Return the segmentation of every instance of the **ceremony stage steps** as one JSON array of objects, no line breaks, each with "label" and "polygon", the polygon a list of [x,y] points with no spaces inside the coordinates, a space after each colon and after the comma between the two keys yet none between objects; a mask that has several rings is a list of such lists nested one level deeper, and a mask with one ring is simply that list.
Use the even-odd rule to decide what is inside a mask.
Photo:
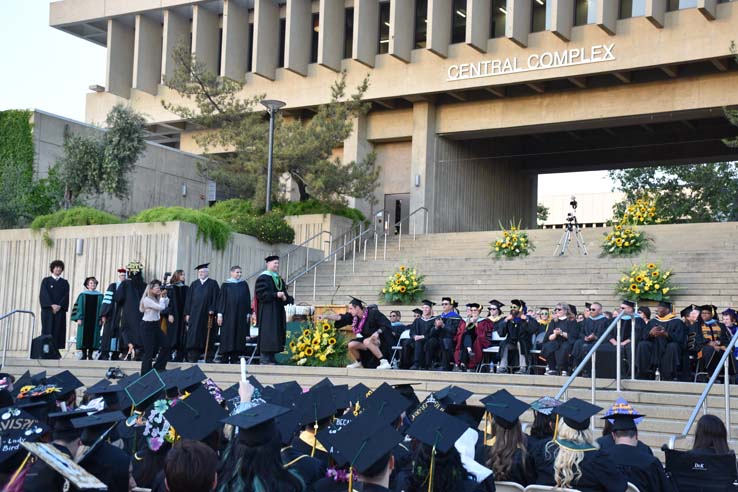
[{"label": "ceremony stage steps", "polygon": [[[250,365],[248,371],[264,384],[295,380],[304,387],[308,387],[327,377],[335,384],[356,384],[361,382],[374,389],[385,381],[390,384],[417,383],[415,390],[421,400],[429,393],[451,384],[461,386],[475,393],[468,403],[479,405],[479,399],[503,388],[525,401],[530,402],[543,396],[555,396],[566,378],[555,376],[482,374],[473,373],[331,368],[286,366],[266,366]],[[705,385],[701,383],[634,381],[623,381],[620,395],[633,404],[638,411],[648,416],[639,426],[639,437],[662,459],[661,445],[668,442],[670,436],[681,432]],[[108,367],[119,367],[128,375],[140,370],[140,362],[83,361],[72,359],[50,360],[31,360],[13,356],[7,360],[4,370],[18,377],[26,370],[36,373],[45,370],[50,376],[68,368],[88,386],[103,378]],[[203,371],[224,389],[240,379],[239,365],[201,364]],[[617,398],[614,379],[598,379],[596,397],[598,406],[607,407]],[[723,385],[715,385],[708,400],[708,412],[724,417]],[[568,397],[578,397],[589,401],[591,394],[589,378],[578,378],[568,392]],[[731,400],[731,434],[733,438],[738,437],[738,401],[734,396]],[[687,449],[693,441],[689,439],[678,441],[677,447]],[[526,412],[521,419],[528,423],[532,422],[532,412]],[[601,421],[597,420],[595,433],[599,436],[602,428]],[[187,367],[192,364],[169,364],[170,368],[179,366]],[[735,448],[738,442],[733,439],[730,444]],[[730,389],[738,394],[738,388]]]}]

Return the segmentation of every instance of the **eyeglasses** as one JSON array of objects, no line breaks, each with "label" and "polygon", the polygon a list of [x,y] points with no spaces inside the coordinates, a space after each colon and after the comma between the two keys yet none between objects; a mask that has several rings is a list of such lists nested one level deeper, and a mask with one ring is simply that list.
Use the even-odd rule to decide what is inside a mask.
[{"label": "eyeglasses", "polygon": [[562,308],[555,308],[554,310],[555,312],[564,311],[564,309]]},{"label": "eyeglasses", "polygon": [[445,305],[449,305],[451,304],[447,302],[443,302],[440,304]]}]

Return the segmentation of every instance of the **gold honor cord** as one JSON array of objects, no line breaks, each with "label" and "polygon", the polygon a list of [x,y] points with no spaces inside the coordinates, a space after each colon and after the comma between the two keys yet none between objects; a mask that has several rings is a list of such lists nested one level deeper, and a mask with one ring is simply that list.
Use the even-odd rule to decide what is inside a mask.
[{"label": "gold honor cord", "polygon": [[8,490],[11,485],[13,484],[18,477],[20,473],[23,469],[27,463],[31,456],[31,453],[29,452],[21,464],[14,473],[10,480],[9,481],[3,489],[4,490]]}]

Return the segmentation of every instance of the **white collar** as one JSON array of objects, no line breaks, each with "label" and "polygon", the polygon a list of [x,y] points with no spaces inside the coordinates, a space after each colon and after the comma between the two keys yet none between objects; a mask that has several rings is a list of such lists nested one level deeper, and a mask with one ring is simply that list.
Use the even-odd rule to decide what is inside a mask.
[{"label": "white collar", "polygon": [[201,284],[203,284],[210,278],[208,277],[204,278],[206,279],[197,279],[200,280]]},{"label": "white collar", "polygon": [[54,280],[58,280],[62,277],[60,276],[56,276],[52,274],[51,276]]}]

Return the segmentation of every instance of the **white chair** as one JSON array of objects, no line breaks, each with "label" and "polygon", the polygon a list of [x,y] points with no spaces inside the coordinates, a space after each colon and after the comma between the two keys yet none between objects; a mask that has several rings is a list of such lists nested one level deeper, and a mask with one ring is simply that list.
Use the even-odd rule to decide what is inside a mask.
[{"label": "white chair", "polygon": [[[253,342],[249,342],[245,344],[246,349],[251,349],[251,353],[247,361],[247,365],[251,365],[254,359],[260,360],[260,356],[256,355],[258,344]],[[250,326],[250,337],[254,338],[255,337],[259,336],[259,328],[255,326]]]},{"label": "white chair", "polygon": [[526,488],[519,484],[514,482],[502,481],[495,481],[495,490],[498,492],[524,492]]},{"label": "white chair", "polygon": [[549,491],[556,492],[582,492],[577,489],[562,488],[551,486],[540,485],[534,484],[535,485],[530,485],[525,488],[525,492],[545,492]]},{"label": "white chair", "polygon": [[390,364],[393,368],[397,368],[395,366],[398,361],[398,356],[402,351],[402,343],[401,345],[402,340],[406,340],[410,339],[410,329],[405,329],[401,334],[396,345],[392,347],[393,352],[391,357]]},{"label": "white chair", "polygon": [[491,341],[492,345],[490,347],[483,349],[483,361],[477,367],[477,371],[478,373],[482,372],[483,367],[486,366],[488,367],[490,373],[494,372],[495,368],[495,364],[492,358],[494,354],[498,354],[500,350],[500,343],[506,339],[506,337],[501,337],[495,329],[492,333]]},{"label": "white chair", "polygon": [[628,482],[626,492],[640,492],[639,488],[637,486],[630,482]]}]

